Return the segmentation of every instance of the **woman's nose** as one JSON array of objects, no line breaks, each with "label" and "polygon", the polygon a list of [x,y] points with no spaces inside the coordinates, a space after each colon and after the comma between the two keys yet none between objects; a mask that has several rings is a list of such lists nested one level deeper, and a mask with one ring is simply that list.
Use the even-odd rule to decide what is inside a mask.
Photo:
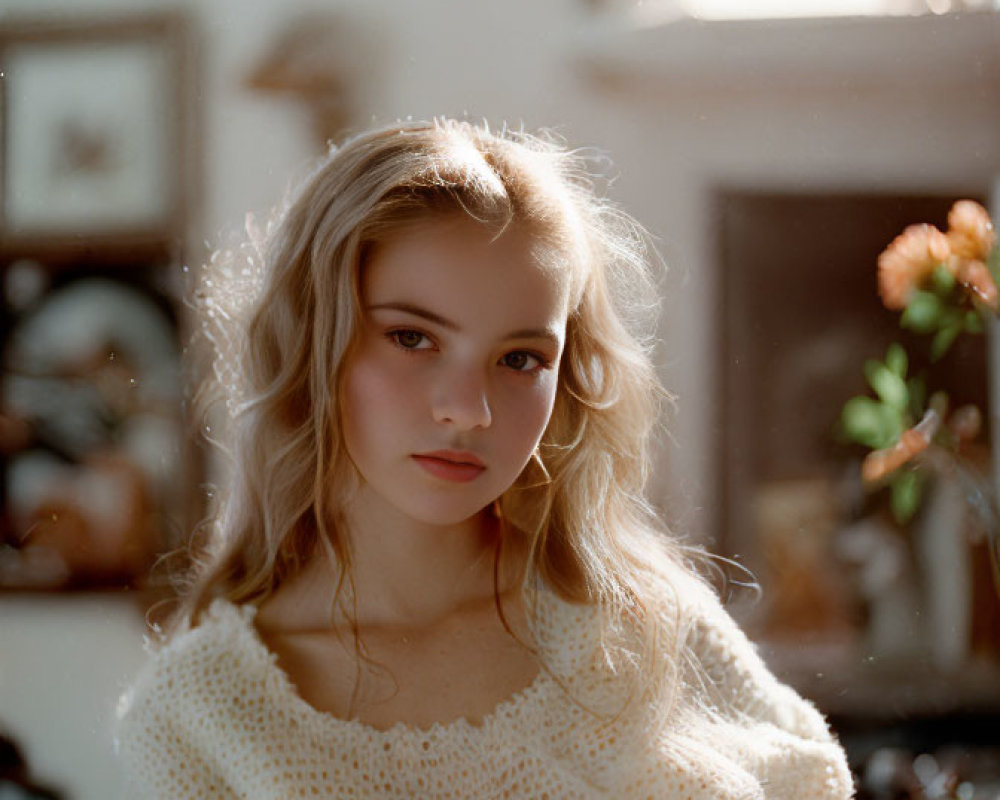
[{"label": "woman's nose", "polygon": [[434,407],[434,419],[438,422],[452,425],[460,429],[486,428],[491,424],[492,418],[486,377],[473,370],[455,371],[443,377],[437,389]]}]

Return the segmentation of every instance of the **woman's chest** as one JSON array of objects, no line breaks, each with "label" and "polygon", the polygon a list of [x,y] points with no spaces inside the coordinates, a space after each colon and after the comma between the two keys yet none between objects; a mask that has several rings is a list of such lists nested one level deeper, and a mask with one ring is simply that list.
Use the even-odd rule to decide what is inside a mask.
[{"label": "woman's chest", "polygon": [[476,725],[501,703],[531,684],[538,675],[539,665],[530,648],[509,633],[499,621],[487,618],[462,620],[418,630],[389,627],[371,628],[361,632],[357,639],[346,633],[312,633],[270,638],[267,643],[302,699],[318,710],[342,719],[355,719],[378,729],[387,729],[398,723],[421,729],[462,718]]}]

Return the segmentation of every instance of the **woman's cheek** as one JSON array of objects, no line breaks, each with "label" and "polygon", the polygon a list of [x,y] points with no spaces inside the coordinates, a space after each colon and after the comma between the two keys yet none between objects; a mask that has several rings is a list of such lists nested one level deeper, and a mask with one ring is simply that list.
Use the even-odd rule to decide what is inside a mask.
[{"label": "woman's cheek", "polygon": [[[361,378],[372,393],[377,393],[379,397],[387,397],[405,393],[415,386],[415,366],[406,362],[414,357],[389,349],[392,345],[387,345],[383,342],[375,342],[368,347],[361,360]],[[371,399],[375,399],[374,394]]]},{"label": "woman's cheek", "polygon": [[518,428],[519,439],[531,440],[532,446],[541,435],[549,420],[554,403],[556,388],[556,379],[554,375],[543,374],[531,387],[529,391],[520,390],[513,393],[510,403],[510,412],[507,416]]},{"label": "woman's cheek", "polygon": [[356,426],[371,427],[386,424],[385,413],[390,410],[394,415],[409,393],[412,402],[412,389],[407,388],[403,371],[394,367],[384,353],[379,353],[377,348],[367,347],[357,353],[350,363],[346,373],[344,383],[345,401],[350,412],[355,417],[353,421]]},{"label": "woman's cheek", "polygon": [[539,396],[538,403],[542,416],[542,428],[546,425],[553,409],[558,388],[558,372],[555,370],[549,370],[542,373],[538,381],[538,390]]}]

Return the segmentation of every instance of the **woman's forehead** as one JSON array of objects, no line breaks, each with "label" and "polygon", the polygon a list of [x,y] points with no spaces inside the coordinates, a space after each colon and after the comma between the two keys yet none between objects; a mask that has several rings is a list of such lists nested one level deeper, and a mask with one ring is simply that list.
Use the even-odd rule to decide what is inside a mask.
[{"label": "woman's forehead", "polygon": [[495,317],[502,309],[508,317],[543,319],[547,323],[565,319],[569,279],[568,270],[556,269],[539,257],[538,242],[517,225],[509,226],[499,234],[490,228],[466,218],[456,217],[412,226],[375,247],[365,265],[362,275],[362,297],[366,306],[400,303],[417,304],[451,318],[473,320],[478,316]]}]

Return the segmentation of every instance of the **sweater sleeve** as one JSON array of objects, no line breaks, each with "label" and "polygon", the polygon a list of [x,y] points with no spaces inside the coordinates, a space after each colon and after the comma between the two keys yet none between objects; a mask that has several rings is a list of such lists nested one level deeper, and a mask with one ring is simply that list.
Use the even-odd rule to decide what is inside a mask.
[{"label": "sweater sleeve", "polygon": [[183,654],[167,649],[153,656],[119,701],[115,731],[115,747],[122,768],[126,800],[183,800],[201,798],[235,799],[238,795],[230,786],[213,758],[215,748],[209,740],[212,731],[204,725],[183,687],[187,684]]},{"label": "sweater sleeve", "polygon": [[116,734],[116,746],[124,772],[125,797],[129,800],[182,800],[207,797],[234,800],[237,796],[226,784],[223,778],[210,766],[196,742],[167,714],[159,712],[148,703],[129,710],[119,719]]},{"label": "sweater sleeve", "polygon": [[763,662],[753,645],[714,597],[699,616],[692,631],[692,647],[698,661],[697,677],[704,695],[717,714],[720,735],[733,743],[732,755],[760,782],[767,800],[844,800],[853,796],[853,781],[843,750],[831,733],[824,718],[813,705],[776,679]]}]

